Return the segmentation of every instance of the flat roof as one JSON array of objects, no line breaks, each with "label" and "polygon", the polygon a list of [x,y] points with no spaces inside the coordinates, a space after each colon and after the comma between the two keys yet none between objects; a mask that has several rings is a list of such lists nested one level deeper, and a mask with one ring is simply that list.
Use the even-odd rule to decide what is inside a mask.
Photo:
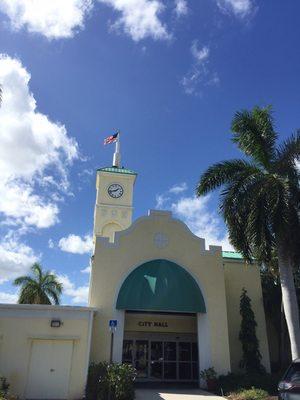
[{"label": "flat roof", "polygon": [[36,309],[34,310],[39,310],[66,311],[80,311],[84,312],[91,311],[95,311],[99,310],[99,309],[92,307],[83,306],[53,305],[31,304],[14,304],[0,303],[0,309],[16,309],[31,310]]}]

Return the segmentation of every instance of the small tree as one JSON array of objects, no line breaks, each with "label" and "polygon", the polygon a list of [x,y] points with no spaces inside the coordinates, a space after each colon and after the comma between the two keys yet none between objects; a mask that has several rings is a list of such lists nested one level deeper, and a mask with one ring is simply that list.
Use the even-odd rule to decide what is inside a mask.
[{"label": "small tree", "polygon": [[37,263],[34,263],[31,268],[31,274],[26,276],[17,277],[14,281],[14,285],[21,286],[18,302],[20,304],[54,304],[58,305],[60,301],[60,297],[62,292],[63,287],[55,274],[43,270],[41,265]]},{"label": "small tree", "polygon": [[247,373],[256,372],[261,372],[265,371],[263,366],[261,364],[261,360],[262,356],[259,350],[259,342],[256,335],[256,328],[257,324],[255,320],[255,316],[251,306],[251,300],[247,294],[247,290],[243,287],[242,292],[240,299],[240,314],[242,318],[240,331],[239,335],[239,339],[242,344],[243,355],[242,359],[240,363],[240,367],[244,369]]}]

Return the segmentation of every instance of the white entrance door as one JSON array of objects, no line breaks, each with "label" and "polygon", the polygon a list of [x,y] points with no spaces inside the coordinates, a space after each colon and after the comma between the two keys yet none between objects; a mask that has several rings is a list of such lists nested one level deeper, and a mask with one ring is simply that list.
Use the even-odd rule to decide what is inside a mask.
[{"label": "white entrance door", "polygon": [[31,358],[30,363],[28,380],[26,394],[26,399],[67,399],[68,397],[69,380],[73,347],[73,341],[63,340],[34,340],[32,344]]}]

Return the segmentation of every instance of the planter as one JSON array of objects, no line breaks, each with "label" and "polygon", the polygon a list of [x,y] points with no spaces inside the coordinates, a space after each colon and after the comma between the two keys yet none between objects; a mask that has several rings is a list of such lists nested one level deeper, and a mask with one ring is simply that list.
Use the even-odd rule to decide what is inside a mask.
[{"label": "planter", "polygon": [[217,384],[217,380],[215,379],[207,379],[206,382],[207,386],[207,390],[211,392],[214,392],[216,390]]}]

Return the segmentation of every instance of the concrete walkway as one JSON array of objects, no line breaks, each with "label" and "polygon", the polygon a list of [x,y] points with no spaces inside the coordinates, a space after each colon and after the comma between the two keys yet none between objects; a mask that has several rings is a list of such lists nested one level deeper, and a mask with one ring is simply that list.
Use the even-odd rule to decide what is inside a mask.
[{"label": "concrete walkway", "polygon": [[212,394],[208,392],[203,391],[199,389],[177,389],[179,388],[173,389],[151,389],[145,388],[147,389],[136,389],[136,400],[221,400],[225,398]]}]

